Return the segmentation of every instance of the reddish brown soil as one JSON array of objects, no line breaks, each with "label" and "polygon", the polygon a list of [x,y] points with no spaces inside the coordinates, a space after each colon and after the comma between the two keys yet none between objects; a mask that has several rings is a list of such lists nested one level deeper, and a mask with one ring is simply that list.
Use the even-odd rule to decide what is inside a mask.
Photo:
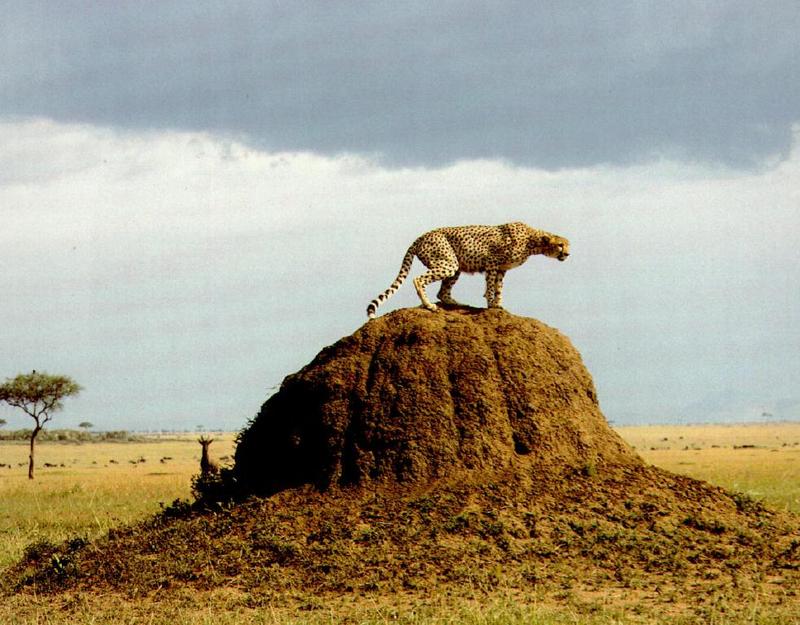
[{"label": "reddish brown soil", "polygon": [[618,589],[656,607],[678,602],[701,606],[722,595],[761,602],[797,602],[800,583],[800,519],[773,511],[744,496],[648,466],[610,429],[599,409],[591,378],[567,338],[539,322],[492,310],[460,309],[436,313],[403,309],[372,321],[319,354],[305,369],[288,377],[241,436],[234,469],[225,485],[257,496],[200,510],[177,506],[141,525],[112,532],[105,540],[33,553],[9,574],[13,588],[75,588],[143,592],[188,585],[200,588],[239,586],[256,596],[275,597],[299,589],[309,593],[345,592],[515,589],[520,592],[579,593],[609,592]]}]

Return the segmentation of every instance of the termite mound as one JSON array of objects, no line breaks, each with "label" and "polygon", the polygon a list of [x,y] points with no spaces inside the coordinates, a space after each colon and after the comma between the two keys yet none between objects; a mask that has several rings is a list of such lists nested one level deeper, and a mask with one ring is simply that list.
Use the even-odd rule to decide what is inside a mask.
[{"label": "termite mound", "polygon": [[374,320],[324,350],[302,370],[286,378],[278,392],[267,401],[241,437],[236,453],[235,475],[240,486],[249,492],[265,495],[310,482],[323,490],[333,487],[420,484],[461,472],[495,471],[524,460],[533,470],[559,478],[566,471],[577,469],[596,470],[606,466],[638,466],[642,462],[610,427],[601,413],[594,384],[579,355],[567,337],[541,322],[496,309],[459,308],[432,313],[421,309],[401,309]]}]

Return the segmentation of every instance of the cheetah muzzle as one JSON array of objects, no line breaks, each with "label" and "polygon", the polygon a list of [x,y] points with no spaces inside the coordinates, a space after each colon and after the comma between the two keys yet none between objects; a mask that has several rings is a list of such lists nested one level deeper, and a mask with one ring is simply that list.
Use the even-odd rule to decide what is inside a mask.
[{"label": "cheetah muzzle", "polygon": [[457,305],[451,294],[454,285],[462,272],[471,273],[486,273],[486,290],[484,294],[489,308],[501,307],[503,278],[507,270],[523,264],[530,256],[540,254],[563,261],[569,256],[569,241],[563,237],[533,228],[521,222],[516,222],[497,226],[477,225],[439,228],[426,233],[417,238],[407,251],[397,277],[389,288],[374,299],[367,308],[368,318],[374,318],[378,307],[396,292],[408,275],[414,258],[418,258],[429,270],[412,280],[423,307],[434,312],[437,306],[430,302],[425,292],[425,287],[432,282],[441,281],[438,298],[441,303]]}]

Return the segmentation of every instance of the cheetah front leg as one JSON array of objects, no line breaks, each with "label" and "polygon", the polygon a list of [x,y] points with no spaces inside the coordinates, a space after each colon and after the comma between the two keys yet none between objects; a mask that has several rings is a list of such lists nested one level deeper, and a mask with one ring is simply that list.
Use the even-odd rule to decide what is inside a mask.
[{"label": "cheetah front leg", "polygon": [[502,308],[502,297],[503,279],[505,274],[505,270],[487,270],[486,275],[486,290],[485,295],[488,307],[493,308]]},{"label": "cheetah front leg", "polygon": [[491,307],[493,302],[495,298],[495,279],[496,270],[486,270],[485,274],[486,282],[486,286],[484,296],[487,302],[487,307]]},{"label": "cheetah front leg", "polygon": [[502,300],[503,280],[506,272],[507,271],[503,270],[496,271],[495,280],[494,294],[495,296],[493,304],[492,302],[492,307],[501,308],[502,306]]},{"label": "cheetah front leg", "polygon": [[456,306],[460,306],[460,303],[453,299],[451,292],[454,285],[460,276],[461,271],[457,270],[454,275],[448,277],[443,279],[437,297],[441,303]]},{"label": "cheetah front leg", "polygon": [[430,283],[441,280],[443,281],[448,278],[452,278],[458,271],[457,263],[455,266],[449,266],[443,265],[435,266],[425,273],[413,279],[414,285],[423,307],[429,310],[434,311],[438,310],[438,307],[430,302],[425,292],[425,287]]}]

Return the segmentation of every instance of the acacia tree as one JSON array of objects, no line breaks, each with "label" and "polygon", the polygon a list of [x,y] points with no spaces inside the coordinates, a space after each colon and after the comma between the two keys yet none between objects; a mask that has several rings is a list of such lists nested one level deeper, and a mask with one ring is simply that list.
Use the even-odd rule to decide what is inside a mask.
[{"label": "acacia tree", "polygon": [[67,376],[53,376],[43,372],[39,373],[34,370],[29,374],[20,374],[0,385],[0,400],[19,408],[34,419],[35,425],[31,433],[30,440],[29,468],[28,475],[29,479],[34,479],[34,459],[35,441],[37,436],[47,422],[52,419],[53,413],[63,408],[62,399],[68,396],[77,395],[82,388]]}]

